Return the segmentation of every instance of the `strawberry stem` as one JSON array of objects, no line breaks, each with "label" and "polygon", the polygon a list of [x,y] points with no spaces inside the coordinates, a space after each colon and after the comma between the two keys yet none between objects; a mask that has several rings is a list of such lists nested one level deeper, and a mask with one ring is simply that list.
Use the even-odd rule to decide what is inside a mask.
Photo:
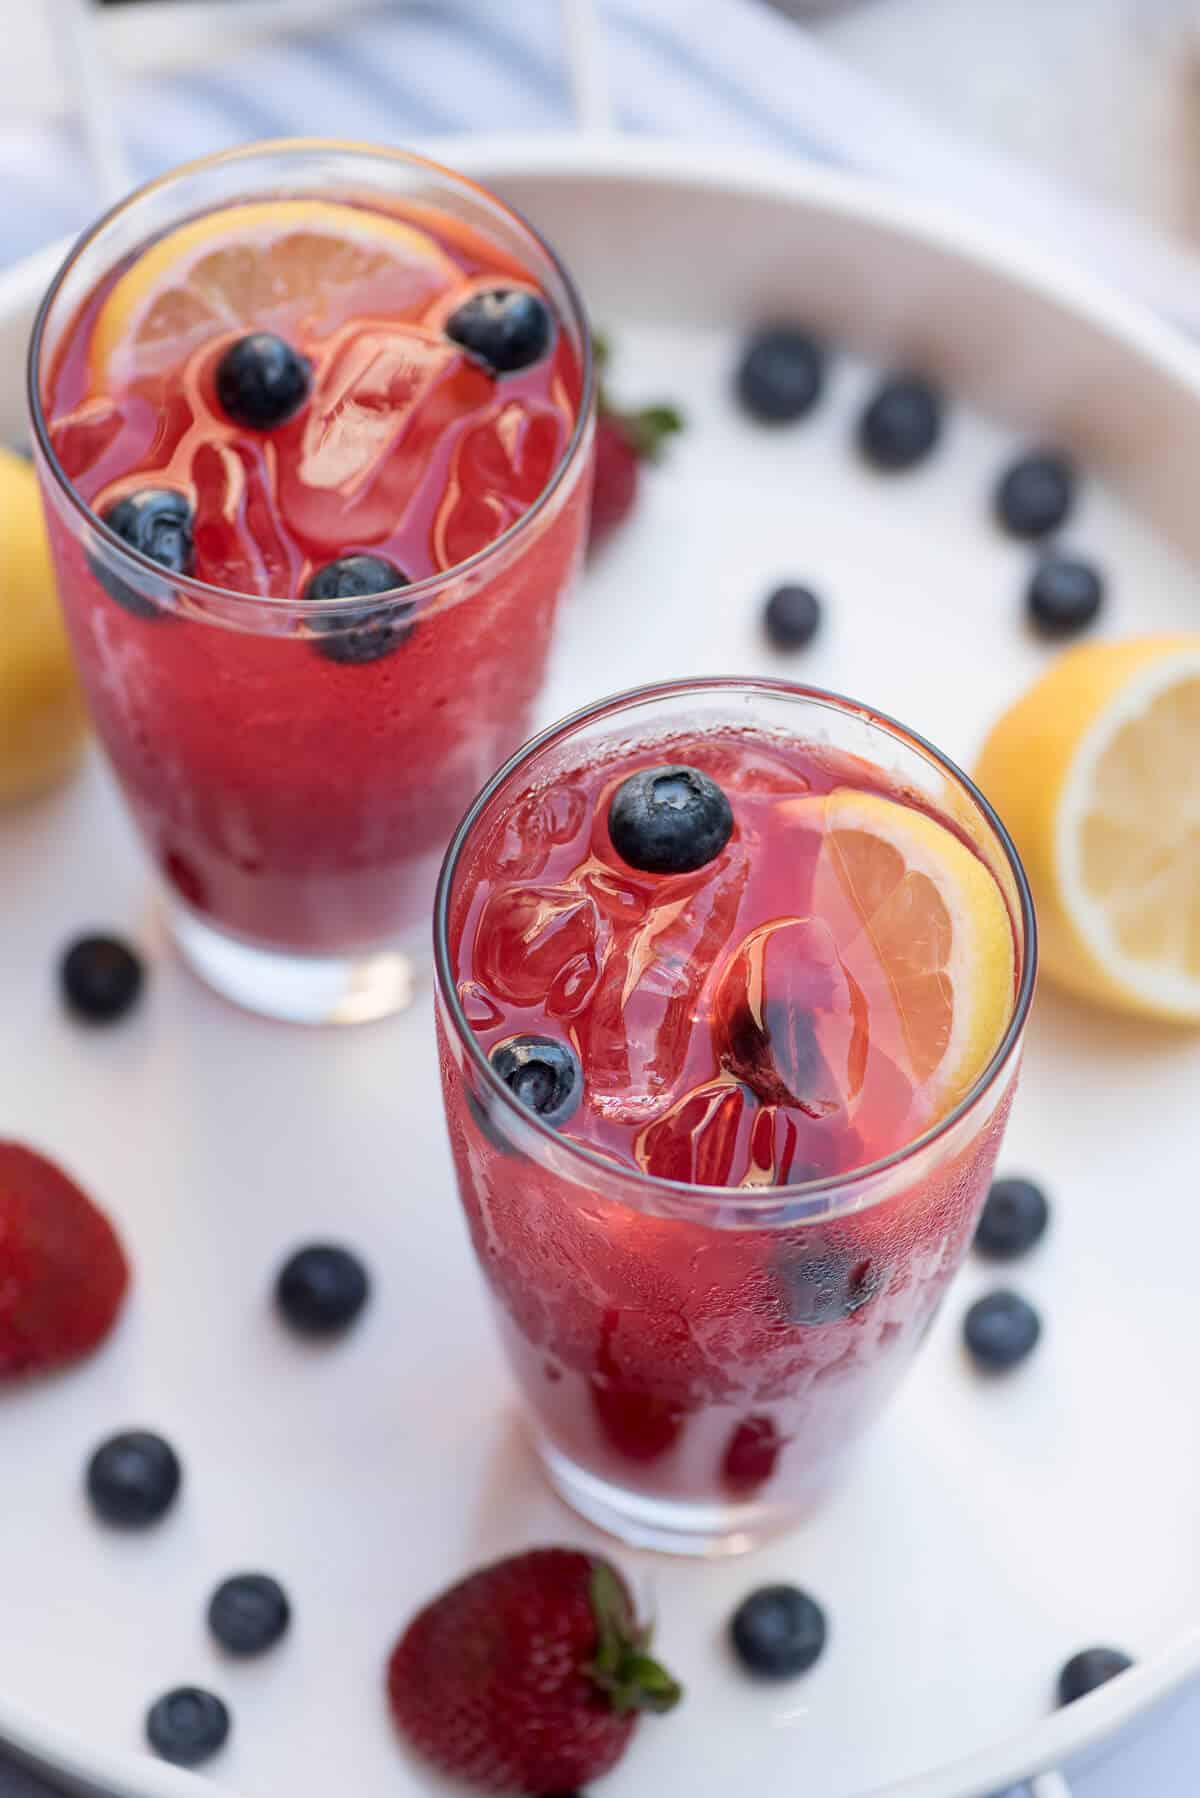
[{"label": "strawberry stem", "polygon": [[611,363],[612,353],[608,338],[593,332],[592,346],[596,369],[601,378],[599,392],[599,412],[619,426],[639,459],[654,461],[660,459],[668,439],[684,430],[685,421],[680,409],[668,403],[653,404],[636,410],[626,411],[614,405],[603,379]]},{"label": "strawberry stem", "polygon": [[623,1583],[610,1565],[602,1561],[593,1562],[590,1596],[597,1632],[596,1656],[584,1671],[607,1696],[617,1714],[633,1712],[665,1713],[673,1708],[683,1696],[682,1688],[648,1652],[650,1630],[639,1630]]}]

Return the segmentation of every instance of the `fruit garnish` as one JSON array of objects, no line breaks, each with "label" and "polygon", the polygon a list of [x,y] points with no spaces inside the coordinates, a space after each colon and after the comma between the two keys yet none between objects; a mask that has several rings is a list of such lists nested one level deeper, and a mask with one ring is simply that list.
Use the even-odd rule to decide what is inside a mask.
[{"label": "fruit garnish", "polygon": [[181,1687],[168,1692],[151,1706],[146,1719],[146,1735],[150,1746],[159,1757],[174,1765],[193,1767],[208,1761],[226,1744],[231,1728],[230,1712],[224,1701],[207,1690],[196,1687]]},{"label": "fruit garnish", "polygon": [[1041,1334],[1041,1323],[1037,1311],[1020,1295],[1005,1288],[983,1296],[970,1306],[965,1317],[963,1331],[966,1348],[976,1365],[986,1372],[1004,1372],[1024,1361],[1036,1346]]},{"label": "fruit garnish", "polygon": [[32,467],[15,453],[0,447],[0,706],[0,804],[25,798],[53,784],[75,765],[83,741],[85,721],[57,599],[36,480]]},{"label": "fruit garnish", "polygon": [[809,1670],[822,1655],[827,1637],[827,1623],[821,1606],[808,1594],[795,1587],[781,1584],[760,1589],[744,1600],[735,1613],[729,1629],[734,1652],[744,1668],[757,1677],[772,1680],[791,1679]]},{"label": "fruit garnish", "polygon": [[109,1220],[65,1173],[42,1155],[14,1142],[0,1142],[0,1382],[65,1365],[91,1354],[109,1334],[119,1314],[129,1284],[129,1270],[121,1244]]},{"label": "fruit garnish", "polygon": [[797,826],[821,830],[812,895],[813,922],[831,929],[836,948],[833,971],[850,989],[846,1011],[817,1013],[818,1038],[851,1117],[864,1082],[883,1079],[885,1052],[889,1070],[898,1069],[912,1088],[911,1128],[925,1127],[950,1110],[980,1075],[998,1045],[1013,1007],[1015,976],[1014,928],[998,885],[987,867],[950,829],[921,811],[871,792],[842,787],[825,796],[784,801],[782,809]]},{"label": "fruit garnish", "polygon": [[414,1749],[447,1774],[490,1790],[536,1795],[571,1791],[606,1774],[623,1756],[642,1712],[667,1712],[679,1702],[682,1690],[649,1655],[649,1631],[637,1621],[632,1596],[618,1571],[608,1561],[577,1551],[550,1547],[508,1558],[469,1576],[430,1603],[411,1622],[394,1649],[388,1666],[388,1697],[395,1720]]},{"label": "fruit garnish", "polygon": [[988,1259],[996,1261],[1014,1260],[1028,1253],[1044,1236],[1049,1220],[1049,1205],[1043,1190],[1035,1183],[1025,1177],[1000,1178],[992,1184],[975,1233],[974,1246],[976,1252]]},{"label": "fruit garnish", "polygon": [[210,1601],[207,1614],[210,1631],[227,1654],[240,1658],[257,1656],[276,1646],[290,1626],[291,1610],[287,1596],[279,1582],[271,1576],[259,1573],[232,1575],[218,1586]]},{"label": "fruit garnish", "polygon": [[86,1490],[94,1511],[105,1523],[127,1529],[139,1529],[158,1522],[173,1507],[182,1483],[182,1466],[172,1446],[158,1434],[143,1430],[124,1431],[106,1440],[91,1454],[86,1473]]},{"label": "fruit garnish", "polygon": [[[589,546],[593,546],[625,520],[636,502],[642,462],[659,460],[670,438],[684,429],[683,416],[674,405],[660,403],[629,411],[616,407],[602,378],[596,431],[595,468],[589,538]],[[593,338],[593,351],[601,377],[610,361],[610,350],[604,338]]]},{"label": "fruit garnish", "polygon": [[1133,1666],[1134,1662],[1130,1656],[1122,1651],[1108,1647],[1099,1646],[1080,1651],[1069,1659],[1060,1671],[1057,1688],[1058,1701],[1061,1707],[1072,1703],[1094,1691]]},{"label": "fruit garnish", "polygon": [[775,588],[769,595],[764,607],[763,619],[765,632],[772,647],[785,651],[792,651],[807,646],[817,634],[821,620],[821,603],[809,587],[795,583],[788,583]]},{"label": "fruit garnish", "polygon": [[977,764],[977,780],[1015,838],[1038,908],[1044,970],[1081,997],[1147,1015],[1200,1024],[1200,633],[1087,644],[1065,653],[993,727]]},{"label": "fruit garnish", "polygon": [[820,344],[806,332],[790,327],[772,327],[757,332],[746,345],[737,371],[736,390],[744,410],[756,421],[767,424],[788,424],[806,415],[816,405],[824,388],[825,354]]},{"label": "fruit garnish", "polygon": [[140,996],[144,983],[144,967],[136,951],[120,940],[107,936],[93,935],[76,939],[64,954],[60,967],[60,982],[64,1002],[73,1015],[89,1023],[99,1024],[117,1021],[131,1010]]},{"label": "fruit garnish", "polygon": [[446,334],[492,374],[498,377],[521,370],[541,360],[552,346],[554,327],[549,308],[539,295],[520,288],[493,288],[476,292],[457,307],[444,324]]},{"label": "fruit garnish", "polygon": [[524,1035],[494,1045],[488,1057],[494,1070],[520,1103],[551,1127],[560,1127],[574,1114],[583,1096],[583,1076],[577,1055],[568,1043],[543,1036]]},{"label": "fruit garnish", "polygon": [[1099,614],[1104,598],[1104,582],[1099,572],[1092,564],[1077,557],[1056,554],[1043,557],[1035,569],[1028,588],[1027,602],[1031,625],[1041,636],[1061,638],[1073,635],[1089,627]]},{"label": "fruit garnish", "polygon": [[309,361],[278,335],[259,331],[239,338],[224,352],[216,368],[215,385],[218,401],[229,418],[248,429],[271,431],[293,416],[306,401],[311,388],[311,367]]},{"label": "fruit garnish", "polygon": [[1010,535],[1027,539],[1042,539],[1064,523],[1074,503],[1076,480],[1074,470],[1065,457],[1055,452],[1044,451],[1025,455],[1012,464],[1001,476],[994,497],[994,509],[997,521]]},{"label": "fruit garnish", "polygon": [[885,472],[903,472],[916,465],[932,452],[940,437],[942,426],[942,401],[938,390],[928,381],[916,376],[893,376],[882,382],[863,413],[858,425],[858,445],[863,458],[875,469]]},{"label": "fruit garnish", "polygon": [[729,800],[720,786],[702,771],[684,765],[674,764],[639,770],[622,781],[611,799],[607,824],[614,849],[629,867],[660,875],[695,872],[712,861],[723,851],[733,832],[734,819]]},{"label": "fruit garnish", "polygon": [[328,1337],[342,1334],[359,1316],[370,1294],[370,1279],[360,1258],[339,1244],[314,1243],[296,1250],[285,1262],[276,1279],[275,1292],[277,1306],[285,1323],[298,1334],[313,1337]]},{"label": "fruit garnish", "polygon": [[135,260],[112,288],[97,319],[89,351],[94,384],[103,391],[134,370],[144,373],[177,364],[188,350],[216,335],[234,331],[328,334],[350,319],[370,315],[374,286],[390,320],[417,319],[440,293],[461,278],[462,273],[428,233],[388,214],[326,200],[255,201],[214,210],[160,238]]}]

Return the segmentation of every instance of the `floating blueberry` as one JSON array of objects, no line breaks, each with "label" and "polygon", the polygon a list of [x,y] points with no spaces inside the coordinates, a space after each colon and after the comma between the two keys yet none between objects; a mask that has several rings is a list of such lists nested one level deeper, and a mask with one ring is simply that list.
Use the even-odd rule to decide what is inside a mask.
[{"label": "floating blueberry", "polygon": [[97,1447],[88,1464],[85,1483],[88,1496],[97,1515],[109,1524],[129,1528],[140,1528],[157,1522],[171,1509],[181,1486],[182,1470],[177,1454],[163,1438],[149,1431],[126,1431],[112,1437]]},{"label": "floating blueberry", "polygon": [[758,1677],[773,1680],[791,1679],[809,1670],[820,1657],[826,1644],[827,1626],[823,1610],[809,1595],[794,1587],[781,1584],[760,1589],[748,1597],[735,1612],[730,1628],[733,1647],[744,1668]]},{"label": "floating blueberry", "polygon": [[568,1043],[544,1036],[526,1035],[512,1038],[493,1047],[488,1055],[493,1069],[522,1105],[534,1112],[545,1124],[556,1128],[568,1121],[578,1107],[583,1094],[583,1072],[577,1057]]},{"label": "floating blueberry", "polygon": [[980,1298],[967,1311],[964,1326],[964,1337],[969,1354],[980,1368],[990,1371],[1004,1371],[1020,1363],[1032,1352],[1042,1334],[1039,1315],[1026,1300],[1014,1292],[1001,1289]]},{"label": "floating blueberry", "polygon": [[[397,601],[389,606],[348,608],[311,618],[310,626],[317,633],[316,646],[320,654],[334,662],[347,665],[361,665],[381,659],[399,647],[415,630],[412,602]],[[344,556],[324,565],[311,576],[302,595],[307,602],[372,597],[391,593],[410,584],[406,574],[386,558],[364,553]]]},{"label": "floating blueberry", "polygon": [[1098,570],[1087,561],[1063,555],[1048,555],[1040,561],[1029,584],[1027,600],[1031,623],[1042,636],[1058,638],[1076,634],[1092,624],[1100,611],[1104,596],[1104,582]]},{"label": "floating blueberry", "polygon": [[284,1590],[274,1578],[261,1574],[241,1574],[226,1579],[214,1592],[208,1608],[208,1622],[214,1637],[229,1654],[240,1657],[256,1656],[274,1646],[287,1631],[290,1621],[290,1605]]},{"label": "floating blueberry", "polygon": [[744,410],[759,422],[773,424],[791,422],[805,416],[818,402],[824,386],[825,360],[821,346],[810,335],[792,328],[769,328],[756,333],[747,344],[737,371],[736,389]]},{"label": "floating blueberry", "polygon": [[1000,1261],[1014,1260],[1027,1252],[1043,1237],[1049,1221],[1049,1206],[1043,1190],[1028,1178],[1010,1177],[994,1181],[984,1206],[974,1240],[974,1249],[989,1259]]},{"label": "floating blueberry", "polygon": [[712,861],[727,845],[733,830],[733,814],[726,794],[709,776],[685,765],[669,765],[637,771],[621,783],[611,800],[608,822],[610,836],[617,853],[633,868],[657,874],[677,874],[695,871]]},{"label": "floating blueberry", "polygon": [[259,331],[240,338],[227,349],[218,363],[215,381],[217,397],[225,413],[238,425],[264,431],[277,427],[294,415],[308,398],[311,382],[311,364],[280,336]]},{"label": "floating blueberry", "polygon": [[782,1290],[785,1313],[789,1322],[796,1325],[811,1326],[836,1323],[855,1313],[877,1296],[883,1283],[883,1269],[874,1259],[848,1248],[832,1245],[819,1250],[815,1245],[812,1252],[782,1253],[775,1262],[775,1271]]},{"label": "floating blueberry", "polygon": [[365,1305],[370,1291],[369,1277],[362,1262],[346,1248],[325,1242],[303,1246],[288,1258],[277,1276],[275,1290],[277,1305],[286,1323],[296,1332],[310,1336],[329,1336],[341,1333],[353,1323]]},{"label": "floating blueberry", "polygon": [[771,592],[764,609],[764,624],[767,636],[773,647],[782,650],[794,650],[807,646],[815,637],[821,621],[821,605],[812,590],[800,584],[783,584]]},{"label": "floating blueberry", "polygon": [[860,451],[867,462],[879,471],[898,472],[914,466],[932,451],[941,433],[942,404],[939,392],[930,382],[915,376],[892,376],[882,383],[862,414],[857,433]]},{"label": "floating blueberry", "polygon": [[74,1015],[89,1022],[104,1023],[114,1021],[127,1013],[138,1000],[144,981],[143,965],[135,951],[119,939],[98,935],[77,938],[67,949],[60,964],[60,984],[65,1004]]},{"label": "floating blueberry", "polygon": [[195,1687],[180,1687],[168,1692],[151,1706],[146,1719],[146,1734],[150,1745],[159,1757],[175,1765],[190,1767],[205,1763],[223,1747],[229,1736],[231,1724],[228,1708],[220,1698],[205,1690]]},{"label": "floating blueberry", "polygon": [[1058,528],[1066,519],[1072,507],[1075,493],[1075,475],[1071,464],[1061,455],[1051,452],[1040,452],[1020,458],[1003,475],[996,489],[995,510],[999,524],[1012,535],[1026,539],[1042,538]]},{"label": "floating blueberry", "polygon": [[1058,1701],[1061,1706],[1066,1706],[1085,1696],[1132,1667],[1134,1663],[1131,1657],[1118,1650],[1101,1646],[1080,1651],[1065,1663],[1058,1677]]},{"label": "floating blueberry", "polygon": [[[189,576],[193,569],[192,508],[186,496],[175,489],[145,488],[125,496],[101,512],[102,520],[124,543],[172,573]],[[131,615],[145,620],[162,618],[165,612],[155,599],[135,588],[103,563],[100,553],[88,552],[90,570],[112,599]]]},{"label": "floating blueberry", "polygon": [[553,322],[547,305],[539,296],[521,288],[499,288],[474,294],[453,312],[445,326],[446,334],[495,376],[513,373],[535,364],[547,354],[553,337]]}]

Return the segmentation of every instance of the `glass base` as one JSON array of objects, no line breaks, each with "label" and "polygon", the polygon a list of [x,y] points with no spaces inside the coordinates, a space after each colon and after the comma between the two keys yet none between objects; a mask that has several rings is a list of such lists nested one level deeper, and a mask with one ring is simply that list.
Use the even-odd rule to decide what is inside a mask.
[{"label": "glass base", "polygon": [[224,998],[245,1009],[273,1020],[310,1025],[348,1025],[378,1020],[407,1009],[413,998],[416,970],[413,958],[396,949],[343,957],[280,952],[250,946],[215,929],[176,901],[169,907],[170,930],[185,961],[195,974]]},{"label": "glass base", "polygon": [[537,1440],[537,1451],[551,1485],[568,1506],[590,1523],[631,1547],[690,1557],[719,1558],[742,1555],[799,1523],[803,1513],[784,1512],[775,1506],[651,1498],[613,1484],[581,1469],[544,1440]]}]

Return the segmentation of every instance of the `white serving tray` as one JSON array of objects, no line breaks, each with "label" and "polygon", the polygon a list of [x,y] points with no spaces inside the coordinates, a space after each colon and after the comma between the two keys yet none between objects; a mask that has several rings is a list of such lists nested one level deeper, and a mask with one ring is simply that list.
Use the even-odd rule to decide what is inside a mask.
[{"label": "white serving tray", "polygon": [[[199,988],[164,950],[147,871],[107,778],[97,764],[53,800],[0,822],[1,1129],[61,1157],[118,1217],[139,1268],[133,1303],[116,1339],[85,1369],[0,1398],[0,1736],[120,1798],[181,1798],[214,1789],[140,1754],[144,1705],[169,1684],[196,1680],[229,1698],[236,1732],[212,1776],[227,1798],[413,1795],[439,1789],[394,1743],[380,1694],[384,1653],[413,1607],[473,1563],[537,1540],[597,1541],[547,1494],[525,1453],[459,1216],[443,1139],[427,995],[404,1020],[338,1035],[287,1031],[238,1014]],[[615,384],[631,399],[680,398],[692,428],[647,486],[639,517],[591,571],[566,620],[544,716],[635,681],[690,673],[784,671],[759,638],[760,597],[778,578],[808,578],[828,597],[828,627],[794,674],[878,703],[969,763],[991,718],[1048,659],[1021,624],[1027,555],[991,527],[986,502],[998,466],[1024,436],[1065,441],[1095,470],[1069,536],[1110,574],[1106,631],[1200,627],[1200,355],[1085,278],[882,189],[787,163],[643,142],[538,140],[441,144],[438,153],[495,183],[557,241],[618,348]],[[677,1788],[695,1798],[975,1798],[1073,1758],[1200,1669],[1200,1442],[1195,1412],[1200,1224],[1194,1173],[1200,1042],[1089,1012],[1045,989],[1038,1000],[1004,1165],[1042,1176],[1056,1199],[1053,1235],[1015,1279],[1042,1307],[1049,1327],[1035,1363],[1001,1384],[972,1379],[957,1348],[960,1312],[990,1276],[974,1264],[960,1278],[914,1378],[863,1454],[854,1482],[809,1528],[745,1561],[707,1567],[624,1556],[654,1583],[662,1648],[691,1688],[683,1712],[647,1727],[604,1792],[626,1798]],[[821,413],[795,431],[754,431],[729,400],[729,372],[743,328],[774,313],[817,323],[843,345]],[[376,1272],[377,1298],[352,1339],[319,1353],[298,1347],[273,1322],[266,1295],[281,1254],[315,1232],[358,1243]],[[776,1576],[798,1579],[828,1604],[832,1646],[808,1679],[781,1692],[748,1688],[726,1658],[722,1624],[745,1589]],[[186,1496],[164,1528],[130,1540],[99,1531],[79,1493],[83,1460],[98,1438],[129,1423],[162,1428],[186,1459]],[[851,423],[871,375],[863,359],[928,366],[956,396],[943,452],[909,477],[870,478],[849,450]],[[154,961],[148,999],[137,1018],[106,1035],[71,1027],[55,1004],[54,959],[65,938],[93,924],[134,933]],[[221,1574],[258,1565],[279,1574],[296,1603],[293,1638],[259,1665],[223,1666],[204,1637],[203,1604]],[[0,438],[22,430],[22,344],[49,266],[0,276]],[[1094,1639],[1128,1645],[1138,1670],[1064,1713],[1049,1709],[1058,1663]]]}]

